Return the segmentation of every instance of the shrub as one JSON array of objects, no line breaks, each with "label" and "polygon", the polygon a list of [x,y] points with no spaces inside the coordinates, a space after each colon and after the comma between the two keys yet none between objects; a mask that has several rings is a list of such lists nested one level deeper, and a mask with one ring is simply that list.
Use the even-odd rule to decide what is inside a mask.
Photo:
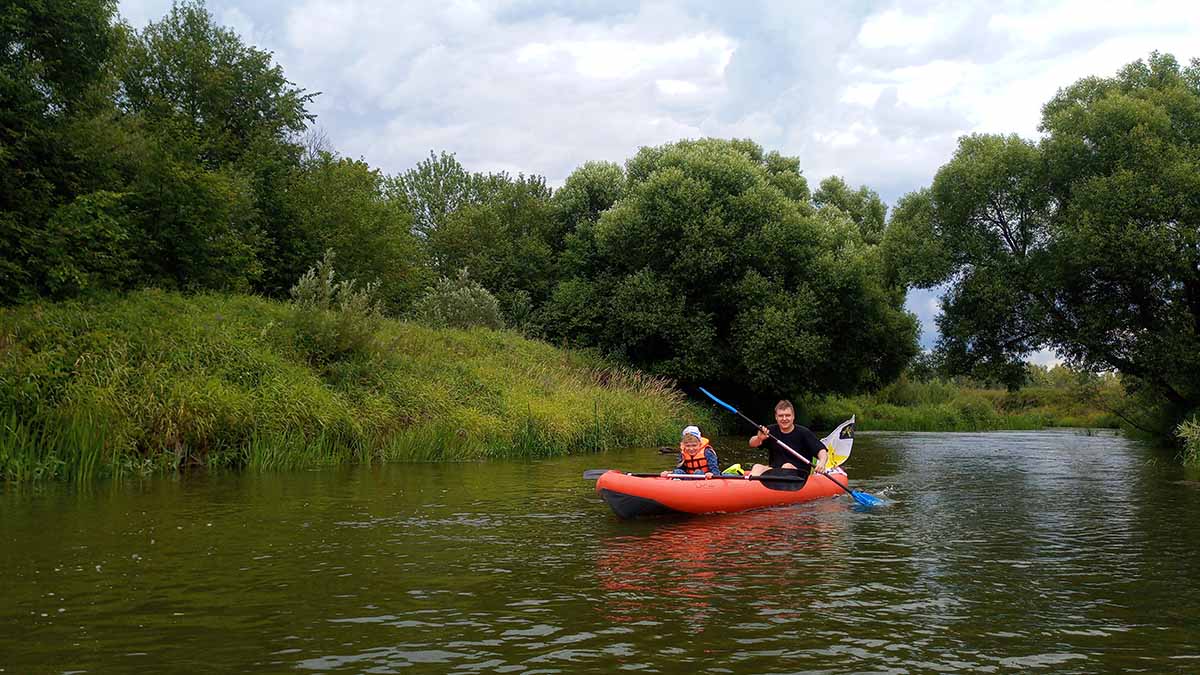
[{"label": "shrub", "polygon": [[291,289],[293,312],[291,324],[298,345],[315,364],[340,360],[356,354],[369,352],[382,320],[382,312],[374,296],[378,289],[378,283],[369,283],[360,288],[354,279],[337,281],[333,263],[334,253],[327,250],[323,259],[314,267],[308,270]]},{"label": "shrub", "polygon": [[1176,434],[1183,442],[1182,458],[1185,465],[1200,466],[1200,416],[1193,415],[1190,419],[1183,421],[1176,429]]},{"label": "shrub", "polygon": [[498,301],[487,289],[469,278],[468,271],[464,268],[453,278],[442,277],[416,304],[411,317],[417,322],[433,328],[460,328],[483,327],[498,329],[504,326]]}]

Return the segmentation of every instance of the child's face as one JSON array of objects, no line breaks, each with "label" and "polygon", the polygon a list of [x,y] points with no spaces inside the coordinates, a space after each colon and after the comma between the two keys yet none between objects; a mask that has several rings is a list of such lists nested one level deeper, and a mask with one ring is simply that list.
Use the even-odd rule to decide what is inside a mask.
[{"label": "child's face", "polygon": [[690,434],[683,437],[680,444],[681,448],[690,452],[694,451],[700,447],[700,440]]}]

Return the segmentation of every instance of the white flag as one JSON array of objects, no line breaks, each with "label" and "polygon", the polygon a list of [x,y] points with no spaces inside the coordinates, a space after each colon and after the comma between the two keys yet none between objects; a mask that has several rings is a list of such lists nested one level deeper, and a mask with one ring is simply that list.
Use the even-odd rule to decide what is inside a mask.
[{"label": "white flag", "polygon": [[839,466],[850,456],[852,447],[855,423],[855,417],[853,416],[848,420],[844,421],[838,427],[822,440],[829,456],[826,468],[831,469]]}]

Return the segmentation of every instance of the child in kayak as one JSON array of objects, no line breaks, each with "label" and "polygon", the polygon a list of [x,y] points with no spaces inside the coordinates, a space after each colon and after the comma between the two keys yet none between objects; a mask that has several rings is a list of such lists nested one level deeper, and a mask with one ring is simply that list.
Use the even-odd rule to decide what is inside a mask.
[{"label": "child in kayak", "polygon": [[661,475],[665,477],[671,474],[692,474],[703,475],[707,478],[711,478],[715,474],[719,474],[718,459],[715,450],[711,447],[707,438],[702,437],[700,430],[697,426],[691,425],[683,429],[681,436],[679,461],[672,472],[663,471]]}]

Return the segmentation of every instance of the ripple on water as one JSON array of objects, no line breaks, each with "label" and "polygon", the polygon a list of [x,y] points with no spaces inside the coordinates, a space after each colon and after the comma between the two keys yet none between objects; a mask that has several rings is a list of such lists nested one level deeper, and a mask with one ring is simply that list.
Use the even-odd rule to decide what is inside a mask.
[{"label": "ripple on water", "polygon": [[862,434],[849,469],[854,487],[895,501],[888,509],[857,510],[848,498],[738,515],[618,522],[579,477],[581,469],[610,464],[641,470],[661,468],[661,456],[641,451],[528,463],[409,466],[213,478],[203,486],[167,481],[91,494],[0,495],[0,541],[20,543],[1,552],[8,579],[0,612],[0,649],[11,672],[128,670],[151,661],[163,670],[193,671],[198,653],[217,671],[438,672],[950,672],[1187,672],[1198,660],[1200,589],[1191,581],[1200,565],[1200,543],[1186,535],[1200,519],[1200,493],[1123,438],[1040,432],[1011,434]]}]

